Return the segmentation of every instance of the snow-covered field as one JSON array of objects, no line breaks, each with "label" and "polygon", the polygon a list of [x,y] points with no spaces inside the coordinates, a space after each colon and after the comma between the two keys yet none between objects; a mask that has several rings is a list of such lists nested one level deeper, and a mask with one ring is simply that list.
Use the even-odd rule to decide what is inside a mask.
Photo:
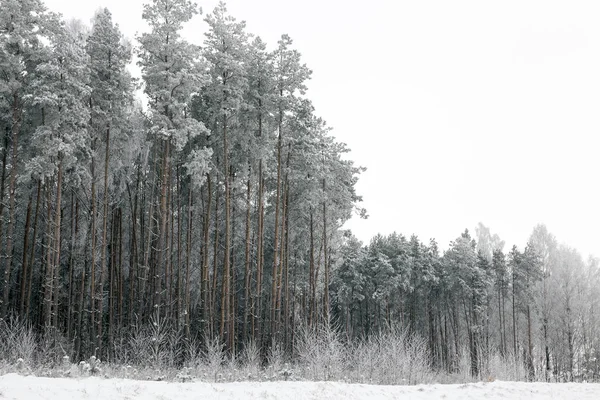
[{"label": "snow-covered field", "polygon": [[271,400],[288,399],[359,399],[378,400],[387,399],[420,400],[443,399],[447,400],[470,399],[525,399],[529,400],[548,399],[581,400],[600,400],[600,384],[572,383],[563,384],[499,382],[451,385],[382,386],[328,382],[273,382],[205,383],[201,382],[185,383],[138,381],[121,379],[83,378],[79,379],[61,378],[45,378],[8,374],[0,377],[0,399],[128,399],[133,400],[148,399],[267,399]]}]

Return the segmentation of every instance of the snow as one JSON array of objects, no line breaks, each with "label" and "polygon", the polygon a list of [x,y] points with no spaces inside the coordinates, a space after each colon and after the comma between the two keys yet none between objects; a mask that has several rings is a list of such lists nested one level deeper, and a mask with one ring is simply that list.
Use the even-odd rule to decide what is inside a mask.
[{"label": "snow", "polygon": [[410,386],[383,386],[329,382],[259,382],[207,383],[203,382],[183,383],[127,380],[123,379],[106,379],[95,377],[77,379],[73,378],[48,378],[8,374],[0,377],[0,399],[109,399],[113,400],[122,399],[136,400],[165,399],[266,399],[270,400],[289,399],[345,399],[352,400],[357,399],[380,400],[390,399],[423,400],[442,399],[446,400],[473,399],[497,400],[502,399],[524,399],[531,400],[548,399],[575,400],[600,399],[600,384],[584,383],[539,383],[501,382],[443,385],[439,384]]}]

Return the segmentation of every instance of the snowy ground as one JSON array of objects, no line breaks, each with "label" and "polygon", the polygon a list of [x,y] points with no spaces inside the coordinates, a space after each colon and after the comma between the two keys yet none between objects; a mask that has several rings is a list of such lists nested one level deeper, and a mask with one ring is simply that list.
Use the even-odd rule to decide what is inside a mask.
[{"label": "snowy ground", "polygon": [[147,399],[267,399],[271,400],[288,399],[359,399],[378,400],[387,399],[420,400],[443,399],[447,400],[470,399],[521,399],[534,400],[543,399],[586,400],[600,400],[600,384],[588,384],[582,383],[562,384],[498,382],[457,385],[381,386],[327,382],[285,382],[201,383],[182,383],[139,381],[119,379],[85,378],[78,379],[26,377],[15,374],[0,375],[0,399],[128,399],[132,400]]}]

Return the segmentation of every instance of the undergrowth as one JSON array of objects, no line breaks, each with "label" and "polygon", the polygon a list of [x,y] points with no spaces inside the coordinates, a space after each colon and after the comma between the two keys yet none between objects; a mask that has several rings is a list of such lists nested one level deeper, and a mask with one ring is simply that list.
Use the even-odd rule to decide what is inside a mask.
[{"label": "undergrowth", "polygon": [[[298,333],[292,358],[279,343],[273,343],[265,359],[256,343],[250,342],[241,348],[236,357],[230,357],[217,338],[209,338],[203,342],[184,339],[182,333],[169,328],[161,319],[153,319],[145,326],[136,326],[131,335],[116,345],[115,354],[111,363],[91,355],[81,360],[72,360],[73,349],[70,343],[56,332],[48,331],[38,335],[25,323],[17,319],[0,320],[0,374],[14,373],[54,377],[83,377],[92,376],[146,380],[226,382],[245,381],[281,381],[285,380],[316,381],[336,381],[352,383],[411,385],[433,383],[459,383],[472,382],[467,351],[462,351],[455,372],[437,371],[431,367],[426,342],[421,338],[409,335],[405,329],[391,328],[363,339],[347,342],[337,330],[324,326],[312,329],[303,328]],[[484,366],[480,380],[525,380],[526,372],[520,360],[492,354]]]}]

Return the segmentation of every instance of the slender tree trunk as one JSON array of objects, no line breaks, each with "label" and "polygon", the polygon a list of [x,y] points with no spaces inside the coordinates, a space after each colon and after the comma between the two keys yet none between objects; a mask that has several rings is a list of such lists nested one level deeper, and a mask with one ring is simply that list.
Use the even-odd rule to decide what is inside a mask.
[{"label": "slender tree trunk", "polygon": [[[41,199],[41,191],[42,185],[39,179],[37,183],[36,206],[34,216],[34,222],[33,229],[31,250],[29,250],[29,255],[28,262],[31,262],[31,268],[28,268],[28,285],[25,302],[24,309],[24,313],[25,317],[28,317],[30,313],[30,306],[32,287],[33,276],[34,258],[35,252],[39,212],[39,207]],[[26,253],[28,249],[24,249],[24,253]]]},{"label": "slender tree trunk", "polygon": [[[206,321],[204,326],[206,334],[206,326],[213,326],[210,322],[211,318],[211,311],[210,313],[211,305],[210,287],[209,274],[209,248],[210,226],[210,218],[212,202],[212,193],[211,176],[207,173],[206,189],[208,198],[207,198],[204,215],[203,228],[203,240],[202,265],[201,292],[203,315],[203,319]],[[212,331],[209,330],[211,337],[212,339]]]},{"label": "slender tree trunk", "polygon": [[[54,258],[51,265],[52,271],[52,279],[53,283],[51,289],[51,296],[53,296],[55,300],[52,305],[54,321],[57,322],[58,312],[58,285],[53,284],[57,281],[57,271],[60,266],[61,244],[61,211],[62,189],[63,172],[62,169],[62,160],[59,160],[58,164],[56,198],[54,232],[54,237],[53,241],[54,247]],[[56,327],[58,323],[54,323],[53,326]]]},{"label": "slender tree trunk", "polygon": [[517,338],[516,319],[517,321],[516,314],[516,304],[515,281],[515,274],[513,270],[512,277],[513,282],[512,289],[512,305],[513,339],[513,357],[517,358],[518,357],[517,348]]},{"label": "slender tree trunk", "polygon": [[[190,311],[191,313],[190,300],[191,296],[190,291],[191,249],[191,244],[193,236],[193,208],[192,210],[193,202],[193,188],[190,181],[188,192],[188,213],[186,247],[186,262],[185,291],[184,314],[185,334],[187,339],[191,339],[190,324]],[[201,295],[204,296],[204,263],[202,263],[203,268],[201,274]],[[204,305],[204,297],[202,300]]]},{"label": "slender tree trunk", "polygon": [[173,272],[173,258],[175,254],[174,247],[174,217],[173,213],[175,213],[173,197],[173,191],[171,187],[172,181],[172,168],[169,167],[168,181],[169,185],[167,193],[167,202],[168,206],[167,217],[166,240],[167,245],[166,250],[164,271],[165,269],[164,291],[166,300],[165,313],[170,321],[173,321],[173,307],[174,303],[173,298],[173,283],[174,279]]},{"label": "slender tree trunk", "polygon": [[23,250],[22,261],[21,280],[19,301],[19,312],[22,316],[23,314],[25,303],[26,291],[28,284],[27,285],[28,269],[28,261],[27,259],[29,243],[29,234],[31,219],[32,204],[33,198],[32,194],[30,194],[26,213],[26,217],[24,233],[23,238]]},{"label": "slender tree trunk", "polygon": [[10,282],[13,256],[13,233],[15,224],[16,200],[16,185],[18,157],[18,142],[22,119],[20,100],[16,90],[13,95],[12,110],[12,144],[11,167],[9,182],[9,218],[6,239],[7,241],[6,246],[4,266],[5,266],[4,275],[4,290],[2,304],[2,316],[6,318],[8,312],[10,288],[11,288]]},{"label": "slender tree trunk", "polygon": [[227,343],[230,332],[225,328],[229,326],[230,292],[230,260],[231,238],[231,223],[230,174],[227,131],[227,118],[224,114],[223,119],[223,162],[225,186],[225,226],[223,271],[222,284],[220,333],[221,341]]},{"label": "slender tree trunk", "polygon": [[315,273],[314,240],[314,229],[313,212],[311,206],[310,215],[310,224],[309,228],[310,232],[309,263],[309,305],[308,326],[312,327],[315,321],[316,309],[314,298],[316,291]]},{"label": "slender tree trunk", "polygon": [[254,299],[253,320],[254,329],[253,330],[254,340],[257,342],[262,335],[262,287],[264,259],[264,251],[263,247],[264,241],[264,189],[263,166],[263,161],[259,159],[258,196],[257,249],[257,268],[256,287]]},{"label": "slender tree trunk", "polygon": [[177,204],[177,260],[176,264],[177,272],[177,281],[175,291],[176,326],[178,330],[181,325],[181,311],[182,304],[181,300],[182,282],[183,277],[181,269],[182,237],[182,228],[181,223],[182,219],[181,188],[180,169],[178,164],[176,171]]},{"label": "slender tree trunk", "polygon": [[211,326],[210,333],[211,331],[211,337],[216,336],[216,316],[217,298],[218,264],[219,233],[218,224],[219,220],[218,216],[219,196],[219,192],[217,187],[216,190],[215,209],[214,228],[213,251],[213,276],[212,287],[210,293],[211,304],[210,309],[210,318],[209,318]]},{"label": "slender tree trunk", "polygon": [[528,345],[527,364],[529,375],[529,381],[533,381],[535,377],[535,369],[533,361],[533,351],[532,332],[531,321],[530,306],[528,303],[526,312],[527,310],[528,338]]},{"label": "slender tree trunk", "polygon": [[[141,287],[139,292],[140,298],[140,304],[139,309],[142,314],[147,316],[153,312],[156,297],[155,296],[155,286],[154,286],[156,271],[156,266],[154,261],[151,257],[153,250],[152,245],[153,241],[155,216],[155,203],[156,175],[154,175],[151,184],[151,190],[149,198],[150,203],[149,210],[147,214],[148,223],[146,240],[144,254],[143,275],[141,279]],[[158,163],[158,159],[156,156],[156,152],[155,152],[156,163]],[[144,227],[143,222],[140,227]]]},{"label": "slender tree trunk", "polygon": [[52,305],[53,283],[53,270],[52,266],[53,260],[53,235],[54,233],[52,229],[52,208],[50,188],[50,179],[46,178],[47,182],[45,186],[46,204],[46,234],[45,259],[44,289],[43,312],[43,324],[44,328],[50,328],[52,321]]},{"label": "slender tree trunk", "polygon": [[278,258],[279,254],[279,225],[281,196],[282,152],[282,135],[283,115],[283,111],[280,106],[278,124],[277,160],[276,196],[275,203],[275,212],[274,235],[273,257],[272,278],[271,309],[271,335],[274,335],[276,327],[276,306],[277,284],[278,280],[277,273],[279,266],[279,262]]},{"label": "slender tree trunk", "polygon": [[138,254],[137,233],[138,195],[137,191],[140,184],[136,184],[136,194],[132,204],[132,196],[129,184],[127,184],[127,189],[131,207],[130,252],[129,281],[128,317],[128,324],[132,326],[134,319],[135,311],[136,283],[139,271],[138,270]]},{"label": "slender tree trunk", "polygon": [[96,197],[97,193],[96,186],[95,161],[94,153],[95,143],[94,139],[92,146],[91,171],[91,254],[90,279],[90,314],[91,342],[95,344],[94,355],[100,347],[100,338],[97,329],[97,321],[101,321],[100,315],[96,315],[101,311],[98,306],[98,296],[96,285],[96,263],[97,241],[96,231],[97,201]]},{"label": "slender tree trunk", "polygon": [[[164,306],[164,300],[161,295],[162,287],[164,282],[161,274],[166,275],[164,271],[167,264],[167,257],[168,237],[167,233],[168,215],[168,188],[169,184],[168,180],[169,174],[170,140],[163,141],[164,147],[162,162],[161,192],[160,197],[160,217],[161,221],[159,231],[158,244],[159,248],[157,269],[155,274],[154,297],[154,308],[160,313],[160,307]],[[163,277],[166,281],[167,276]]]},{"label": "slender tree trunk", "polygon": [[[264,260],[264,253],[263,249],[264,243],[264,189],[263,166],[262,156],[259,160],[258,173],[258,185],[257,183],[258,194],[257,249],[257,261],[256,284],[255,294],[252,303],[252,334],[255,341],[258,341],[262,334],[261,323],[262,325],[262,284]],[[258,138],[262,138],[263,124],[262,113],[263,105],[262,100],[259,96],[258,103]],[[261,82],[259,80],[259,90],[261,86]]]},{"label": "slender tree trunk", "polygon": [[117,295],[118,299],[117,310],[117,314],[118,318],[116,322],[119,329],[123,326],[123,319],[124,311],[123,313],[124,297],[124,287],[123,280],[124,282],[123,265],[123,215],[122,208],[120,207],[116,210],[118,210],[118,237],[117,246],[118,250],[117,255],[117,269],[116,273],[117,281]]},{"label": "slender tree trunk", "polygon": [[86,272],[88,261],[87,263],[87,257],[82,268],[81,279],[79,289],[77,320],[77,332],[75,346],[76,356],[81,357],[82,353],[83,331],[83,317],[86,298],[85,297]]},{"label": "slender tree trunk", "polygon": [[250,244],[251,237],[250,233],[251,229],[250,225],[251,221],[251,181],[250,177],[251,173],[251,168],[249,165],[248,170],[247,188],[246,205],[245,249],[245,264],[244,287],[244,314],[242,334],[241,338],[242,342],[247,342],[247,336],[248,322],[250,307],[250,290],[251,276],[250,253]]},{"label": "slender tree trunk", "polygon": [[[110,128],[107,128],[106,133],[104,176],[104,189],[103,212],[102,242],[101,253],[101,265],[100,270],[101,276],[99,284],[99,295],[100,293],[99,304],[98,334],[101,339],[102,333],[103,307],[103,302],[104,284],[106,280],[107,269],[107,263],[106,259],[107,255],[107,234],[108,226],[107,228],[108,212],[108,173],[109,165],[110,143]],[[101,343],[99,340],[99,354],[102,355]],[[109,329],[112,327],[110,319],[109,320]]]},{"label": "slender tree trunk", "polygon": [[327,211],[326,184],[326,180],[324,177],[322,182],[323,192],[323,230],[324,252],[324,295],[324,317],[325,323],[329,324],[329,258],[328,245],[327,234]]},{"label": "slender tree trunk", "polygon": [[[273,336],[279,340],[281,319],[281,310],[283,279],[285,252],[285,248],[284,244],[286,235],[286,222],[287,208],[284,200],[282,207],[281,224],[281,239],[279,259],[279,265],[277,275],[277,279],[275,303],[275,329],[273,332]],[[286,185],[284,183],[284,190],[285,192],[282,197],[285,198],[287,197]]]},{"label": "slender tree trunk", "polygon": [[506,300],[505,287],[503,282],[503,288],[501,296],[502,300],[502,332],[503,342],[502,346],[504,350],[504,354],[506,355],[508,351],[507,348],[507,342],[506,319],[506,313],[505,306]]},{"label": "slender tree trunk", "polygon": [[67,337],[72,340],[73,305],[74,301],[74,292],[75,282],[74,273],[75,251],[77,232],[77,224],[78,204],[75,205],[76,202],[74,193],[72,190],[71,195],[71,238],[69,260],[69,270],[68,277],[69,275],[68,296],[67,323]]},{"label": "slender tree trunk", "polygon": [[[237,306],[237,282],[235,257],[233,240],[236,236],[236,232],[235,229],[237,226],[235,219],[237,215],[235,201],[232,206],[231,231],[232,244],[230,251],[230,279],[229,290],[230,296],[228,314],[228,325],[226,329],[228,333],[228,340],[227,347],[232,357],[235,357],[236,318],[235,313]],[[231,190],[231,197],[236,199],[235,190],[235,186]],[[230,172],[232,181],[234,173],[232,167]]]},{"label": "slender tree trunk", "polygon": [[284,285],[284,327],[284,341],[287,351],[291,351],[292,349],[291,343],[289,340],[289,303],[290,299],[289,282],[289,270],[290,248],[290,222],[289,191],[289,182],[287,185],[285,200],[285,208],[286,210],[284,223],[286,228],[285,231],[285,243],[284,247],[285,253],[285,258],[283,259],[284,265],[284,272],[285,276]]},{"label": "slender tree trunk", "polygon": [[7,166],[7,157],[9,150],[9,143],[11,129],[7,125],[5,132],[3,143],[2,158],[2,171],[0,177],[0,246],[2,245],[3,233],[4,214],[5,202],[5,189]]},{"label": "slender tree trunk", "polygon": [[115,244],[117,232],[116,221],[116,211],[114,207],[111,213],[110,234],[110,242],[104,250],[110,253],[110,259],[108,262],[108,267],[107,271],[108,275],[108,327],[108,347],[106,352],[108,360],[113,361],[114,330],[115,308],[116,308],[115,301],[115,276],[116,262],[115,258],[116,254],[116,248]]}]

